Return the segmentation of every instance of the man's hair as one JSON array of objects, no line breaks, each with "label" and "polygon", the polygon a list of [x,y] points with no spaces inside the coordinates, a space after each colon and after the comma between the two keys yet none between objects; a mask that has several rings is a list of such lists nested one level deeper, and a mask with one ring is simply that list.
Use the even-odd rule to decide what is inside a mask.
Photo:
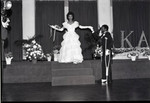
[{"label": "man's hair", "polygon": [[102,27],[103,27],[108,31],[109,28],[108,25],[104,24],[106,25],[102,25]]},{"label": "man's hair", "polygon": [[72,15],[73,18],[71,19],[74,20],[74,13],[70,11],[70,12],[67,13],[67,20],[69,20],[69,15]]}]

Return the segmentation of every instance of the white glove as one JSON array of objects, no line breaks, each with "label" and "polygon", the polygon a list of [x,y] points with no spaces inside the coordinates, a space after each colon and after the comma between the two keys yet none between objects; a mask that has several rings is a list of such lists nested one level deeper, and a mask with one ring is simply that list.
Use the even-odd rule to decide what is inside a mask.
[{"label": "white glove", "polygon": [[94,30],[92,26],[89,26],[89,28],[92,32],[93,34],[94,32]]},{"label": "white glove", "polygon": [[60,29],[61,27],[57,25],[50,25],[51,28],[56,29]]},{"label": "white glove", "polygon": [[105,53],[106,55],[110,55],[110,50],[108,49],[106,49]]},{"label": "white glove", "polygon": [[57,25],[54,26],[59,29],[61,28],[61,27]]},{"label": "white glove", "polygon": [[50,25],[51,28],[55,28],[55,26],[54,25]]}]

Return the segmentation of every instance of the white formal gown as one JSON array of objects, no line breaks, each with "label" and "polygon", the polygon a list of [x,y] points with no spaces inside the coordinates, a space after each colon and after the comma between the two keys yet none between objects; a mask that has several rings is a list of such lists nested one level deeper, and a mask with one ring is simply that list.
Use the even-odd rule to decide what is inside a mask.
[{"label": "white formal gown", "polygon": [[82,50],[80,46],[81,44],[79,40],[79,36],[78,35],[75,31],[75,30],[79,25],[80,24],[76,21],[75,20],[73,24],[70,24],[66,22],[63,23],[64,28],[68,29],[67,30],[66,32],[63,36],[63,40],[61,44],[59,59],[59,62],[63,63],[67,63],[72,62],[81,63],[83,60]]}]

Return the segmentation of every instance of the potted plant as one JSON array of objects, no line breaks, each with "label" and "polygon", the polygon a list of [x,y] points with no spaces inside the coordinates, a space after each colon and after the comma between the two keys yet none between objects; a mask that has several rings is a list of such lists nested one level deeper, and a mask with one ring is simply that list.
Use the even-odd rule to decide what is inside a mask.
[{"label": "potted plant", "polygon": [[136,52],[132,52],[128,54],[127,53],[127,57],[131,59],[133,61],[135,61],[137,57],[138,56],[140,55]]},{"label": "potted plant", "polygon": [[52,53],[47,53],[46,55],[47,61],[51,61],[52,57]]},{"label": "potted plant", "polygon": [[61,46],[57,45],[53,47],[54,60],[54,61],[58,61],[59,57],[59,53],[60,47]]},{"label": "potted plant", "polygon": [[5,54],[5,58],[7,66],[8,65],[10,65],[13,58],[12,52],[9,52]]},{"label": "potted plant", "polygon": [[58,61],[59,57],[59,50],[53,50],[54,57],[54,61]]}]

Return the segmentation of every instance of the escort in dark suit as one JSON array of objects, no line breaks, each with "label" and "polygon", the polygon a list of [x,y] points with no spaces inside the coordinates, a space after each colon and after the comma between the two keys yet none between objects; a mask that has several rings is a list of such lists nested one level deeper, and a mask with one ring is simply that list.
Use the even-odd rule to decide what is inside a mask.
[{"label": "escort in dark suit", "polygon": [[9,18],[1,16],[1,51],[2,49],[1,53],[2,51],[1,56],[2,54],[1,58],[2,64],[2,68],[5,68],[6,64],[5,61],[5,49],[7,48],[8,44],[8,34],[9,22],[10,22]]},{"label": "escort in dark suit", "polygon": [[[101,57],[102,63],[102,77],[101,82],[104,83],[111,83],[112,81],[112,72],[111,68],[112,60],[112,53],[113,43],[113,39],[111,35],[108,31],[108,26],[106,25],[102,25],[102,27],[97,31],[93,33],[93,36],[96,40],[98,45],[99,44],[102,48],[102,53]],[[108,71],[108,72],[105,71],[109,70]],[[101,31],[101,36],[100,34]]]}]

